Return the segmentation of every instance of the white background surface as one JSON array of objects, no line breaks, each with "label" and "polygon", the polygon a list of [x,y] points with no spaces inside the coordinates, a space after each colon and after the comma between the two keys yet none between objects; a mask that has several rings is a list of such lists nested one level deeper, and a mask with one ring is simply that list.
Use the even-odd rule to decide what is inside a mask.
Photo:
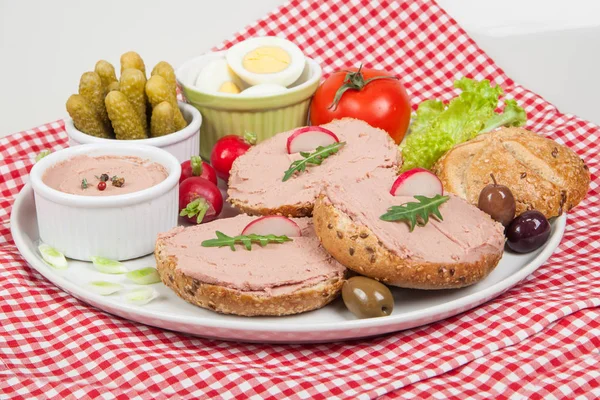
[{"label": "white background surface", "polygon": [[[120,54],[131,49],[140,53],[150,68],[160,60],[168,60],[175,68],[186,60],[202,53],[284,2],[280,0],[218,0],[214,1],[184,0],[172,1],[146,0],[83,2],[73,0],[47,1],[22,0],[18,1],[0,0],[0,137],[67,116],[64,105],[69,95],[76,92],[80,74],[93,68],[97,59],[107,59],[117,66]],[[560,110],[576,114],[600,124],[600,102],[597,98],[600,88],[598,73],[600,62],[600,0],[502,0],[438,0],[439,4],[454,16],[488,54],[514,79],[558,106]]]}]

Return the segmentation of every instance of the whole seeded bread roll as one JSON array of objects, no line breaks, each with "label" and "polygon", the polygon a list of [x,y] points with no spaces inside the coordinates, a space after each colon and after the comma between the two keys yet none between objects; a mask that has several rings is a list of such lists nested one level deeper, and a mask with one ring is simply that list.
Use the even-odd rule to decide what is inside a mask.
[{"label": "whole seeded bread roll", "polygon": [[571,149],[554,141],[522,128],[504,128],[497,131],[480,135],[476,138],[455,147],[448,152],[434,165],[433,170],[443,183],[444,190],[455,194],[476,205],[481,191],[484,187],[492,182],[490,174],[493,174],[497,182],[510,188],[516,200],[516,216],[530,209],[538,210],[548,218],[558,216],[576,206],[586,195],[590,181],[590,173],[583,160]]}]

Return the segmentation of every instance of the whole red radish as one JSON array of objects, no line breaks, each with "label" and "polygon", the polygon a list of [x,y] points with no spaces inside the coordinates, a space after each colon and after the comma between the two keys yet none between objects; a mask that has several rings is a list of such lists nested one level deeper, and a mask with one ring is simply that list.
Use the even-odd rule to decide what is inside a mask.
[{"label": "whole red radish", "polygon": [[186,217],[192,223],[198,224],[211,221],[217,218],[221,212],[223,207],[223,198],[221,193],[217,186],[212,182],[201,177],[192,176],[186,179],[180,184],[179,191],[179,202],[180,216]]},{"label": "whole red radish", "polygon": [[252,133],[246,133],[243,137],[235,135],[228,135],[221,138],[217,141],[212,150],[210,158],[211,164],[215,170],[219,178],[227,181],[229,177],[229,173],[233,163],[238,157],[246,152],[250,147],[256,143],[256,136]]},{"label": "whole red radish", "polygon": [[199,156],[191,156],[190,160],[184,161],[181,165],[182,170],[181,175],[179,182],[182,183],[186,179],[193,176],[197,176],[201,177],[210,181],[216,185],[218,184],[217,176],[215,171],[209,163],[203,162]]}]

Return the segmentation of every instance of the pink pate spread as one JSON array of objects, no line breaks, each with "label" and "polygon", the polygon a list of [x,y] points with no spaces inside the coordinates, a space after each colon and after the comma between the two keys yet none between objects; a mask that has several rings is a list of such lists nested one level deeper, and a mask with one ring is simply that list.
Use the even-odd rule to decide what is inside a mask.
[{"label": "pink pate spread", "polygon": [[347,143],[337,153],[325,159],[321,165],[309,165],[306,171],[298,173],[285,182],[281,182],[285,171],[289,169],[291,163],[302,158],[299,153],[288,154],[286,147],[288,138],[294,131],[281,133],[255,146],[235,161],[230,172],[228,195],[233,200],[256,207],[275,208],[285,205],[299,205],[307,203],[313,204],[320,191],[322,181],[333,182],[349,176],[360,179],[379,167],[391,168],[399,165],[400,159],[397,147],[385,131],[375,128],[360,120],[345,118],[321,126],[334,132],[340,140]]},{"label": "pink pate spread", "polygon": [[308,218],[293,219],[302,230],[302,237],[292,237],[293,241],[279,244],[268,244],[264,247],[254,243],[251,251],[246,250],[243,245],[236,245],[236,251],[232,251],[229,247],[202,247],[201,242],[208,239],[214,239],[218,230],[230,236],[239,235],[247,224],[257,218],[243,215],[189,227],[179,227],[158,236],[166,241],[166,256],[174,256],[177,261],[177,269],[183,273],[202,282],[223,286],[245,292],[261,295],[283,294],[316,284],[329,278],[342,277],[346,269],[322,248],[314,231],[312,220]]},{"label": "pink pate spread", "polygon": [[324,187],[323,193],[328,201],[341,211],[345,212],[355,223],[369,228],[384,245],[388,249],[403,258],[410,258],[433,262],[472,262],[480,259],[481,255],[502,252],[504,245],[504,227],[488,215],[459,197],[449,194],[450,199],[439,207],[443,220],[442,222],[431,216],[427,225],[421,227],[417,226],[410,233],[408,224],[402,221],[394,222],[381,221],[380,217],[392,206],[417,201],[412,197],[392,196],[389,191],[396,177],[392,169],[379,169],[369,175],[369,179],[357,179],[348,177],[344,182],[330,184]]},{"label": "pink pate spread", "polygon": [[[162,165],[134,156],[96,156],[78,155],[58,163],[47,169],[42,178],[43,182],[50,187],[59,191],[66,193],[85,196],[110,196],[131,193],[143,190],[156,185],[167,178],[168,172]],[[106,183],[106,188],[102,191],[97,188],[101,174],[106,174],[111,178],[115,176],[124,178],[124,183],[122,187],[113,186],[110,178]],[[85,190],[82,186],[82,179],[87,179],[88,186]]]}]

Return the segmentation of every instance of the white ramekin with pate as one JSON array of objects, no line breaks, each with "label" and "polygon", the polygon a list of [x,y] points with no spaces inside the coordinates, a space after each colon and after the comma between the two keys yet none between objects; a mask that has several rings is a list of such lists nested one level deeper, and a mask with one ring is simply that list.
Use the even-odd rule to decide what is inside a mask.
[{"label": "white ramekin with pate", "polygon": [[34,193],[40,240],[62,252],[67,257],[88,261],[93,255],[118,260],[132,259],[152,253],[157,235],[176,226],[178,219],[178,183],[181,172],[179,161],[167,151],[152,146],[128,144],[123,143],[118,146],[107,144],[88,144],[60,150],[45,157],[36,163],[30,173],[30,179]]}]

